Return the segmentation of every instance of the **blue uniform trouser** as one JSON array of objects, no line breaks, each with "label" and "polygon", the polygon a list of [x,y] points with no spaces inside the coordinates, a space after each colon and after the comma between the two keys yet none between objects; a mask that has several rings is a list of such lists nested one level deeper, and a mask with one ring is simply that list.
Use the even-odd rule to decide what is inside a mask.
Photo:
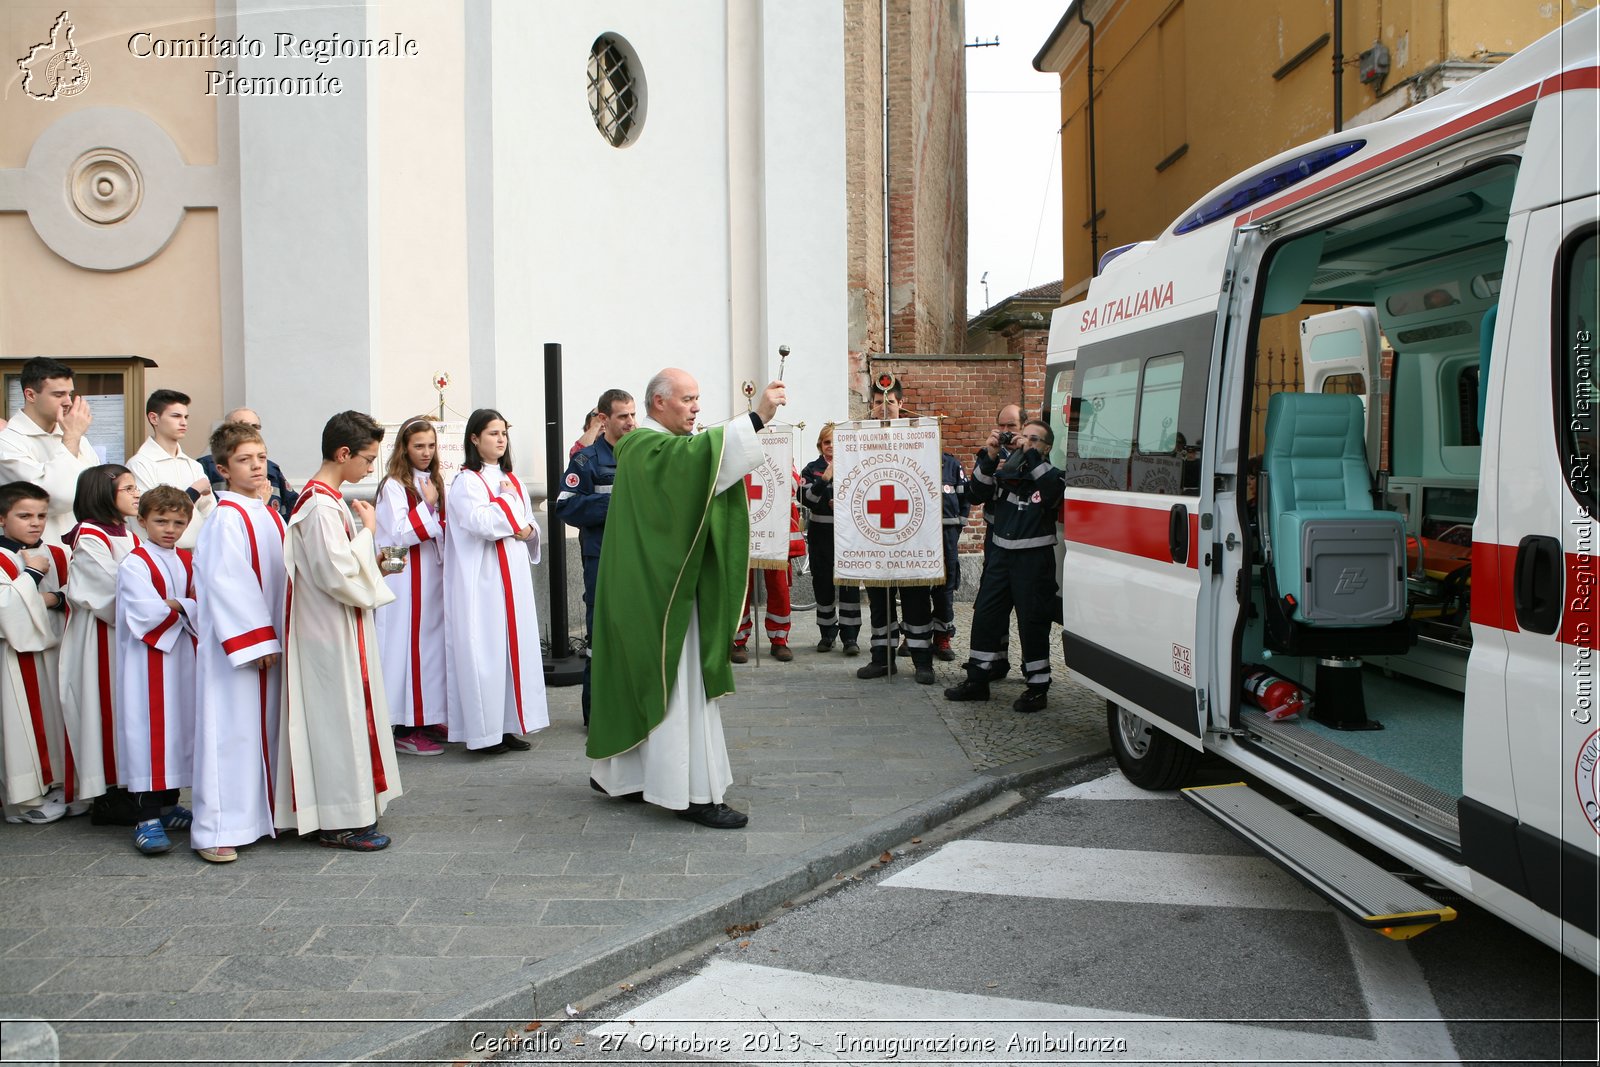
[{"label": "blue uniform trouser", "polygon": [[591,657],[585,659],[581,697],[581,707],[585,725],[589,724],[591,701],[591,681],[592,641],[595,591],[598,573],[599,556],[584,555],[582,559],[584,584],[584,600],[586,607],[586,642],[590,643]]},{"label": "blue uniform trouser", "polygon": [[1012,610],[1017,615],[1024,681],[1031,686],[1050,684],[1049,635],[1053,614],[1052,603],[1056,589],[1054,549],[1050,546],[1009,550],[990,545],[975,604],[967,673],[973,679],[987,679],[1006,656]]},{"label": "blue uniform trouser", "polygon": [[953,593],[959,589],[961,576],[959,556],[959,543],[962,525],[944,525],[943,530],[943,551],[946,576],[946,584],[932,589],[933,630],[951,635],[955,634],[953,603]]},{"label": "blue uniform trouser", "polygon": [[816,616],[821,636],[830,641],[837,635],[846,644],[856,643],[861,628],[860,586],[854,583],[835,587],[834,582],[835,559],[833,529],[831,525],[813,522],[806,536],[816,605]]}]

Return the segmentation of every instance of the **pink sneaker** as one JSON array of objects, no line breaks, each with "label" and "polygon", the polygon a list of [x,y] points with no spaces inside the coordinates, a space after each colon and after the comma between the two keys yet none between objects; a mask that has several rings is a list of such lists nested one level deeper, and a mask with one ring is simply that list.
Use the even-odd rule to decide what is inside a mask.
[{"label": "pink sneaker", "polygon": [[424,735],[433,740],[442,744],[448,742],[448,726],[445,724],[435,724],[422,727],[421,731]]},{"label": "pink sneaker", "polygon": [[435,756],[443,753],[444,748],[421,731],[417,731],[394,739],[395,752],[417,756]]}]

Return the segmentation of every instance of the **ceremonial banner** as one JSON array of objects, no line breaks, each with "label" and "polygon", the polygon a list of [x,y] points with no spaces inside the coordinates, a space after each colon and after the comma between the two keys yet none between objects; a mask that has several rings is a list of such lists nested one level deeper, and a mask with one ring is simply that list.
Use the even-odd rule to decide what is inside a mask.
[{"label": "ceremonial banner", "polygon": [[938,421],[930,418],[840,423],[834,430],[835,574],[840,583],[859,581],[869,585],[933,585],[945,582],[942,540],[941,451]]},{"label": "ceremonial banner", "polygon": [[794,483],[793,468],[793,439],[788,427],[767,427],[758,434],[765,456],[761,466],[745,478],[750,517],[750,568],[781,570],[789,567],[791,504]]}]

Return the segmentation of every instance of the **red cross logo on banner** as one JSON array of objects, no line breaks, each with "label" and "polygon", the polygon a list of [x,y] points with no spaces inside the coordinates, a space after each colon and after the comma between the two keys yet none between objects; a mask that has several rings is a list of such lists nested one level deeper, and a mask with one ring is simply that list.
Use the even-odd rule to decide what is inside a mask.
[{"label": "red cross logo on banner", "polygon": [[878,516],[880,529],[890,530],[897,526],[897,516],[908,513],[912,507],[909,501],[897,497],[892,484],[885,482],[880,484],[877,499],[868,501],[865,506],[867,513]]},{"label": "red cross logo on banner", "polygon": [[748,499],[752,501],[758,501],[762,499],[764,495],[764,487],[761,483],[754,481],[752,474],[747,474],[744,479]]}]

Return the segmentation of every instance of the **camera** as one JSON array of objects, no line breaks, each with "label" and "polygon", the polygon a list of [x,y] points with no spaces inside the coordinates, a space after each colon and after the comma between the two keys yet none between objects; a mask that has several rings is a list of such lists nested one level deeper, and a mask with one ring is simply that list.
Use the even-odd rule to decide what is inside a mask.
[{"label": "camera", "polygon": [[1011,448],[1016,438],[1016,434],[1011,431],[1001,431],[998,435],[997,440],[1000,447],[1008,449]]}]

